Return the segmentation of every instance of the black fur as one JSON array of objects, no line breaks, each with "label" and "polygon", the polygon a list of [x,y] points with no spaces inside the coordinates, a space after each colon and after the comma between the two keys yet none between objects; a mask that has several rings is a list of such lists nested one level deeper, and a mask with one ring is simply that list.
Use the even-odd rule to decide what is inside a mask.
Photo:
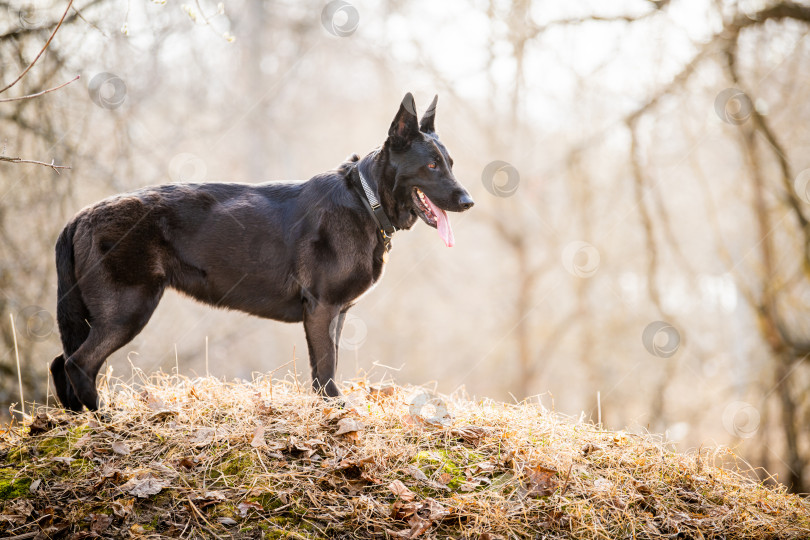
[{"label": "black fur", "polygon": [[340,395],[334,380],[340,334],[346,313],[356,300],[382,277],[384,245],[372,219],[349,182],[355,164],[378,193],[386,214],[398,229],[409,229],[419,216],[431,224],[417,206],[414,188],[418,186],[438,207],[450,211],[464,211],[474,203],[465,189],[454,179],[450,155],[437,137],[433,124],[436,98],[418,125],[412,96],[407,94],[392,124],[386,143],[360,160],[355,155],[335,170],[320,174],[305,182],[272,182],[258,185],[205,183],[160,185],[109,198],[79,212],[63,230],[56,244],[58,283],[57,316],[64,352],[50,365],[59,399],[68,410],[97,409],[96,376],[108,356],[134,338],[147,323],[167,286],[205,303],[282,321],[305,323],[314,389],[329,397]]}]

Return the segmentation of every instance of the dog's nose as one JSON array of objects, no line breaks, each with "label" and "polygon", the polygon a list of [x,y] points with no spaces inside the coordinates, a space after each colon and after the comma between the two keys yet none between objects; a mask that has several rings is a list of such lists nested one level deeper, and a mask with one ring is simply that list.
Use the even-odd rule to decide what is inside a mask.
[{"label": "dog's nose", "polygon": [[462,210],[462,211],[466,211],[474,205],[474,201],[468,193],[465,193],[459,198],[458,203]]}]

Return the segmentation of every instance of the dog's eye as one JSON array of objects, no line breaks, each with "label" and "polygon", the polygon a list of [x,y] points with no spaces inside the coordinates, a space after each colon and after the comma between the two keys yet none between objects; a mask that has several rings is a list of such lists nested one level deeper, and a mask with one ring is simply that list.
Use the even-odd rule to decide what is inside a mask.
[{"label": "dog's eye", "polygon": [[437,165],[436,164],[435,162],[431,162],[426,166],[431,169],[435,169]]}]

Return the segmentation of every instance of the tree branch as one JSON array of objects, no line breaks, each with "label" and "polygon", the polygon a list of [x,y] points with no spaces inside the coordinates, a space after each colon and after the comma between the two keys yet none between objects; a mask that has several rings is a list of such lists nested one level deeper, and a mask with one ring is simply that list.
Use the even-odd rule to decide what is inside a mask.
[{"label": "tree branch", "polygon": [[81,75],[77,75],[76,77],[58,86],[36,93],[18,97],[14,98],[8,98],[0,99],[0,103],[7,102],[18,101],[22,100],[35,98],[54,91],[58,90],[79,79]]},{"label": "tree branch", "polygon": [[[0,42],[10,39],[23,37],[29,34],[39,32],[56,24],[59,21],[51,21],[48,24],[31,28],[20,28],[8,31],[4,34],[0,34]],[[105,0],[92,0],[80,9],[73,6],[74,13],[67,17],[64,22],[67,24],[71,23],[78,18],[85,22],[92,27],[101,32],[99,28],[92,23],[86,20],[80,10],[85,10]]]},{"label": "tree branch", "polygon": [[738,30],[747,27],[761,24],[768,20],[774,20],[793,19],[806,22],[810,22],[810,6],[797,3],[790,1],[786,1],[765,8],[753,14],[737,14],[731,23],[725,26],[730,29],[735,28]]},{"label": "tree branch", "polygon": [[[765,117],[752,107],[753,123],[750,140],[745,148],[752,161],[751,167],[757,181],[764,184],[753,133],[760,132],[771,147],[778,162],[783,186],[787,194],[789,206],[796,217],[804,239],[803,266],[806,273],[810,267],[810,226],[803,212],[801,202],[792,187],[792,174],[786,152]],[[765,233],[761,242],[767,278],[763,293],[764,297],[761,308],[762,316],[767,317],[774,334],[773,338],[778,340],[789,349],[790,354],[795,358],[806,358],[810,351],[810,340],[800,340],[794,337],[782,318],[776,299],[776,292],[770,284],[773,273],[770,235],[771,227],[769,223],[765,223],[761,228]],[[745,90],[737,68],[736,55],[736,41],[730,42],[726,50],[726,71],[736,86],[746,94],[753,104],[756,100]],[[757,208],[757,214],[765,215],[765,208]],[[805,9],[810,17],[810,8]]]},{"label": "tree branch", "polygon": [[0,89],[0,93],[3,93],[18,83],[30,70],[39,59],[48,47],[64,21],[72,5],[74,0],[69,0],[68,5],[60,20],[43,47],[37,55],[18,77],[4,88]]},{"label": "tree branch", "polygon": [[0,162],[7,162],[21,164],[21,163],[34,164],[45,166],[51,168],[59,175],[59,169],[71,169],[70,166],[59,165],[55,165],[55,159],[50,163],[40,162],[42,161],[30,160],[22,159],[18,157],[12,157],[0,155]]},{"label": "tree branch", "polygon": [[791,1],[779,3],[752,14],[739,14],[732,20],[724,24],[724,28],[702,46],[700,50],[671,81],[639,108],[627,116],[626,121],[631,124],[636,122],[638,118],[656,106],[661,99],[670,94],[673,90],[687,81],[701,62],[708,56],[715,45],[722,42],[736,42],[738,36],[742,29],[754,26],[760,25],[769,20],[793,19],[810,23],[810,6],[801,5]]},{"label": "tree branch", "polygon": [[535,25],[532,29],[531,39],[551,28],[561,26],[575,26],[590,22],[619,22],[632,23],[649,17],[659,12],[669,4],[671,0],[650,0],[655,8],[640,15],[616,15],[610,16],[592,15],[555,20],[542,25]]}]

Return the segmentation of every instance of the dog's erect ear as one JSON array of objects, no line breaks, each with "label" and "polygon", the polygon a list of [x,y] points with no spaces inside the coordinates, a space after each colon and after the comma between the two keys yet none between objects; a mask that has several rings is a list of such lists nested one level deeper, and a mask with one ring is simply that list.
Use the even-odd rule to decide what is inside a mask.
[{"label": "dog's erect ear", "polygon": [[436,107],[438,98],[438,95],[435,95],[431,103],[426,111],[423,116],[420,123],[420,130],[424,133],[435,133],[435,128],[434,124]]},{"label": "dog's erect ear", "polygon": [[398,112],[390,127],[388,135],[393,148],[398,149],[402,149],[407,148],[410,144],[419,134],[419,130],[414,99],[410,91],[403,99]]}]

